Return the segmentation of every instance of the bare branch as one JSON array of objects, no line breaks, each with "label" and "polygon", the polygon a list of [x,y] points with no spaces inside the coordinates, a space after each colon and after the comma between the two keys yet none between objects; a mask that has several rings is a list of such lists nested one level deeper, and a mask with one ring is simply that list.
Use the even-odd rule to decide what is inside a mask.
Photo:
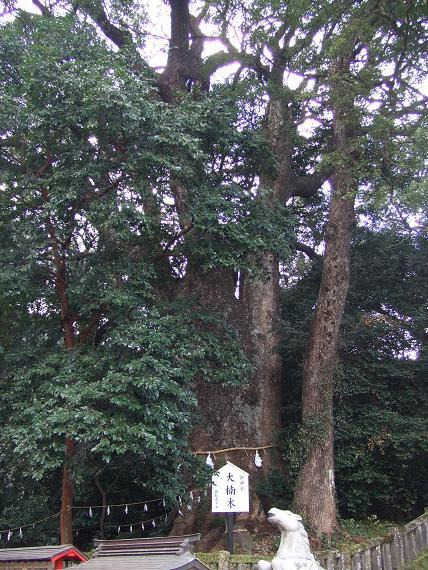
[{"label": "bare branch", "polygon": [[295,249],[304,253],[311,259],[314,260],[320,259],[322,256],[317,253],[313,248],[305,244],[300,242],[296,242],[294,245]]},{"label": "bare branch", "polygon": [[295,176],[293,182],[293,188],[291,196],[297,196],[305,198],[309,198],[316,194],[316,193],[322,185],[329,177],[333,171],[333,167],[322,171],[307,175],[301,176]]},{"label": "bare branch", "polygon": [[116,46],[120,48],[127,43],[132,44],[132,35],[126,30],[121,29],[114,24],[110,22],[104,9],[100,1],[84,0],[79,4],[79,7],[94,20],[103,32]]},{"label": "bare branch", "polygon": [[43,16],[50,16],[52,15],[49,9],[38,0],[32,0],[32,3],[39,9]]}]

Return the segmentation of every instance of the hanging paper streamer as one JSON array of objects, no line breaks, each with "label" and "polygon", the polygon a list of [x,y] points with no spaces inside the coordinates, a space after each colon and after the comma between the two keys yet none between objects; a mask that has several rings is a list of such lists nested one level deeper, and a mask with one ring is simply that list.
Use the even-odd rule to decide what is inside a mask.
[{"label": "hanging paper streamer", "polygon": [[206,465],[211,468],[214,469],[214,463],[210,453],[209,452],[206,461]]},{"label": "hanging paper streamer", "polygon": [[[192,503],[188,501],[194,501],[201,502],[202,491],[207,496],[208,488],[205,488],[204,491],[192,490],[184,493],[183,498],[179,494],[176,498],[180,508],[177,513],[184,517],[182,509],[185,511],[192,511]],[[166,501],[165,497],[161,497],[148,501],[142,501],[138,503],[131,503],[133,504],[144,505],[143,510],[148,513],[149,510],[148,503],[155,501],[166,509]],[[101,505],[95,505],[93,506],[77,506],[72,508],[82,509],[87,510],[88,517],[92,518],[94,514],[93,508],[101,507]],[[0,534],[0,539],[10,541],[15,531],[9,530],[4,530],[4,536]],[[258,467],[262,465],[262,460],[257,450],[254,461]],[[103,506],[107,515],[111,515],[112,509],[111,504]],[[129,505],[124,503],[112,506],[124,506],[125,515],[129,513]],[[22,527],[16,527],[16,535],[22,538],[23,534]],[[168,515],[164,513],[157,520],[168,522]],[[36,524],[43,521],[38,521],[27,524],[24,528],[28,526],[34,529]],[[214,466],[211,456],[211,452],[204,452],[208,453],[207,462],[209,461]],[[133,533],[133,525],[129,525],[130,532]],[[152,524],[154,528],[157,525],[154,518]],[[117,529],[118,535],[121,531],[121,525]],[[142,522],[141,527],[143,531],[146,530]],[[76,535],[78,535],[78,530],[75,528]],[[50,515],[49,518],[57,515]],[[128,525],[125,525],[125,529]]]},{"label": "hanging paper streamer", "polygon": [[165,514],[164,520],[164,524],[166,524],[168,520],[167,514],[166,516]]},{"label": "hanging paper streamer", "polygon": [[255,453],[254,462],[255,466],[259,468],[262,467],[262,459],[258,452],[258,450],[257,449]]}]

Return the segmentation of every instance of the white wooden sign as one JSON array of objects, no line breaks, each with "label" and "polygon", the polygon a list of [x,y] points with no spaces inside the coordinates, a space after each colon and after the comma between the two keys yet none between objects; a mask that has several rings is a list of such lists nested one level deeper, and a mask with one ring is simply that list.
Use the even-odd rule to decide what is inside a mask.
[{"label": "white wooden sign", "polygon": [[229,512],[249,512],[249,474],[228,461],[227,464],[214,473],[212,477],[212,512],[226,513]]}]

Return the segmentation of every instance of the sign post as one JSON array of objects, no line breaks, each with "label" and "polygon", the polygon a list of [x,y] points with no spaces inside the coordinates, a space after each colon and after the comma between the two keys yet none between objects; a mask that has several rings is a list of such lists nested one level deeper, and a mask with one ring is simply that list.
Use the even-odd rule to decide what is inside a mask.
[{"label": "sign post", "polygon": [[227,545],[228,551],[233,555],[233,537],[234,513],[241,512],[249,512],[249,474],[228,461],[227,464],[214,473],[212,477],[212,512],[225,513],[226,517]]},{"label": "sign post", "polygon": [[226,518],[227,540],[227,550],[228,550],[230,554],[233,554],[234,548],[233,533],[234,521],[234,513],[230,512],[229,512],[227,513],[226,514]]}]

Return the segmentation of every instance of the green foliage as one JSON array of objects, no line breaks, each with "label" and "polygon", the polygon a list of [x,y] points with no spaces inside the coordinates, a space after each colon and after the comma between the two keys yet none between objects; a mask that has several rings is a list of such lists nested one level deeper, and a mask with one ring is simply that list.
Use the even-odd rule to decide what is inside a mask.
[{"label": "green foliage", "polygon": [[409,565],[405,568],[408,570],[428,570],[428,552],[424,551]]},{"label": "green foliage", "polygon": [[[188,485],[204,485],[206,471],[189,451],[187,437],[198,420],[193,385],[196,378],[228,384],[241,383],[252,370],[235,331],[224,319],[198,307],[199,299],[181,295],[181,279],[187,260],[193,256],[204,268],[245,266],[257,271],[261,250],[270,249],[287,254],[287,228],[279,241],[273,237],[284,224],[281,216],[272,214],[245,186],[245,172],[240,171],[240,186],[235,170],[220,178],[215,168],[223,153],[257,155],[259,142],[242,131],[235,136],[238,113],[230,97],[215,93],[195,102],[185,96],[176,109],[158,100],[152,75],[140,68],[133,50],[111,51],[90,25],[71,15],[48,18],[25,16],[0,29],[0,120],[2,136],[0,148],[1,346],[0,366],[1,470],[16,491],[2,495],[1,528],[32,517],[33,504],[35,515],[58,511],[57,486],[50,503],[37,499],[58,480],[63,463],[65,437],[77,443],[73,467],[76,501],[100,504],[93,479],[96,473],[114,501],[166,496],[171,506]],[[187,186],[192,235],[186,241],[177,237],[180,231],[170,180]],[[93,524],[79,514],[76,523],[87,529],[86,540],[93,534]],[[64,346],[63,331],[70,323],[75,345]],[[34,500],[27,497],[26,490],[33,490]],[[36,529],[27,540],[39,536]]]},{"label": "green foliage", "polygon": [[341,519],[340,524],[342,532],[346,535],[350,535],[350,541],[353,537],[357,537],[365,539],[368,541],[389,534],[394,527],[391,523],[383,522],[378,519],[376,515],[372,515],[364,520],[356,520],[351,518],[347,519]]},{"label": "green foliage", "polygon": [[196,553],[197,558],[202,562],[207,565],[218,565],[218,562],[224,552],[226,553],[228,563],[231,564],[255,564],[259,561],[260,557],[258,555],[238,554],[229,555],[228,551],[221,551],[217,552],[207,553],[200,552]]},{"label": "green foliage", "polygon": [[286,480],[281,472],[273,468],[257,485],[256,490],[257,494],[261,499],[264,511],[268,512],[270,508],[274,507],[282,509],[290,508],[292,501],[292,487]]},{"label": "green foliage", "polygon": [[[32,473],[33,477],[42,477],[46,470],[61,466],[63,459],[63,444],[65,436],[70,437],[107,462],[115,455],[129,452],[167,457],[178,462],[186,444],[186,438],[192,425],[190,412],[197,402],[189,389],[190,381],[198,374],[204,373],[207,381],[232,381],[240,378],[241,369],[235,362],[238,345],[228,345],[229,355],[218,340],[222,335],[222,329],[193,312],[174,314],[169,307],[161,311],[139,308],[115,325],[97,348],[83,347],[72,351],[56,346],[50,346],[48,332],[43,333],[39,322],[33,334],[28,331],[24,343],[16,345],[9,352],[5,360],[5,370],[2,376],[2,397],[3,415],[6,425],[3,430],[3,449],[25,459],[24,472]],[[48,337],[48,342],[36,342],[34,335]]]}]

